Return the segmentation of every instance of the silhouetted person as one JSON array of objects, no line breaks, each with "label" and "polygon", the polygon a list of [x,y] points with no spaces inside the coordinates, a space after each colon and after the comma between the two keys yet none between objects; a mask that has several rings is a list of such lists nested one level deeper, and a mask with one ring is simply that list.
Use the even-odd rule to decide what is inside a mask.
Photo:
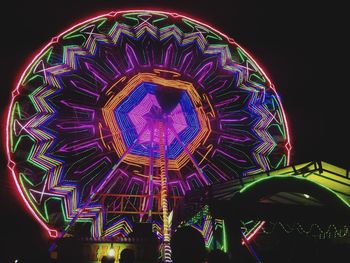
[{"label": "silhouetted person", "polygon": [[133,263],[135,259],[135,255],[133,250],[131,249],[125,248],[127,249],[125,249],[121,252],[119,262],[122,263]]},{"label": "silhouetted person", "polygon": [[230,262],[228,254],[218,249],[217,249],[210,252],[207,257],[207,263],[228,263]]},{"label": "silhouetted person", "polygon": [[58,248],[58,262],[63,263],[70,262],[79,263],[83,263],[86,261],[84,256],[83,249],[83,242],[80,240],[76,238],[72,237],[68,238],[67,238],[60,240]]},{"label": "silhouetted person", "polygon": [[186,227],[180,228],[174,233],[171,240],[171,244],[173,263],[204,263],[205,259],[206,252],[204,239],[200,232],[191,227],[187,226]]},{"label": "silhouetted person", "polygon": [[115,261],[115,260],[114,256],[103,256],[101,260],[101,263],[114,263]]},{"label": "silhouetted person", "polygon": [[156,236],[152,236],[150,243],[151,245],[147,248],[148,252],[148,257],[146,261],[144,262],[149,263],[156,263],[158,262],[159,252],[159,241],[157,237]]}]

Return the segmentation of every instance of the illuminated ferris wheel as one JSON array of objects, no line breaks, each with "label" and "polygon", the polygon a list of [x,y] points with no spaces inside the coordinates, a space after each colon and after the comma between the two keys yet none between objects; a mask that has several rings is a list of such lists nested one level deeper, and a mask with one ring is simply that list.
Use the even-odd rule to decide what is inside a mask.
[{"label": "illuminated ferris wheel", "polygon": [[72,27],[51,40],[34,58],[23,73],[13,94],[7,125],[7,144],[10,169],[23,200],[39,223],[54,237],[63,236],[70,232],[74,234],[74,225],[85,225],[78,235],[97,237],[129,236],[135,222],[148,222],[153,224],[153,231],[164,244],[165,249],[169,244],[170,234],[171,214],[178,201],[190,190],[284,166],[289,163],[290,147],[287,124],[280,100],[268,77],[247,52],[232,39],[209,26],[190,18],[173,13],[154,11],[125,11],[114,12],[87,20]]}]

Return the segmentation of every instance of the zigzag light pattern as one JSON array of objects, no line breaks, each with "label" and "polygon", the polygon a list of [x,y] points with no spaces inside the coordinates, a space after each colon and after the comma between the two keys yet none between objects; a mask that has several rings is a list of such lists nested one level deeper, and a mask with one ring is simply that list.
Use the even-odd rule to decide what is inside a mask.
[{"label": "zigzag light pattern", "polygon": [[[231,39],[207,25],[186,17],[159,11],[134,11],[129,12],[114,12],[81,23],[53,39],[33,60],[24,72],[14,92],[8,116],[7,131],[9,165],[20,194],[34,216],[45,229],[53,236],[67,228],[72,220],[78,215],[77,222],[90,224],[90,235],[94,237],[128,235],[132,227],[131,221],[143,221],[143,215],[124,216],[117,214],[108,214],[98,198],[87,204],[89,196],[101,186],[114,165],[120,161],[120,165],[112,174],[113,180],[107,182],[104,191],[120,194],[148,194],[149,171],[154,165],[153,190],[160,193],[159,149],[154,148],[154,160],[152,166],[149,145],[141,151],[141,143],[135,146],[135,141],[126,142],[126,134],[133,128],[138,139],[141,130],[131,126],[141,122],[144,113],[121,129],[116,110],[122,104],[134,109],[138,106],[128,102],[131,97],[125,88],[138,76],[148,76],[150,83],[160,86],[159,80],[170,89],[175,89],[169,83],[189,83],[193,88],[183,89],[190,101],[183,103],[181,124],[184,128],[165,127],[177,147],[173,154],[179,159],[172,161],[169,155],[168,188],[168,195],[183,195],[185,191],[236,177],[249,175],[289,164],[290,144],[286,119],[276,91],[267,77],[247,52]],[[196,130],[191,133],[181,132],[191,125],[191,114],[198,122]],[[120,204],[115,200],[108,199],[108,207],[120,208]],[[185,110],[186,105],[192,105],[196,116]],[[155,217],[156,225],[161,226],[161,217]],[[104,112],[108,105],[113,116]],[[150,132],[146,131],[144,137],[150,139]],[[134,206],[138,205],[137,200],[130,199]],[[123,155],[129,148],[134,148],[127,154]],[[170,211],[174,204],[169,203]]]}]

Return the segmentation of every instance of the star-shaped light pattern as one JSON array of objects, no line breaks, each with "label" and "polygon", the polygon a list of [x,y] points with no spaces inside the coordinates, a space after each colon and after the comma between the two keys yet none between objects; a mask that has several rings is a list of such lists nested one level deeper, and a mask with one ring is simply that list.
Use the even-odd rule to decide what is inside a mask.
[{"label": "star-shaped light pattern", "polygon": [[[157,126],[157,121],[163,121],[170,128],[167,130],[168,152],[168,158],[173,159],[179,155],[182,151],[182,147],[173,133],[173,129],[183,143],[187,145],[196,135],[200,128],[199,122],[195,111],[194,106],[191,102],[190,98],[185,92],[181,93],[179,98],[170,97],[173,100],[179,100],[172,108],[165,111],[159,103],[156,92],[158,88],[160,93],[166,87],[160,87],[151,83],[143,83],[131,93],[125,101],[115,108],[114,113],[121,130],[125,142],[127,142],[127,147],[130,147],[132,143],[147,125],[146,131],[140,137],[139,144],[134,147],[131,153],[145,156],[149,156],[150,147],[153,139],[154,143],[154,147],[159,149],[159,130]],[[154,157],[159,157],[158,152]],[[152,138],[151,133],[154,133]]]},{"label": "star-shaped light pattern", "polygon": [[[175,204],[175,197],[183,196],[186,191],[208,185],[281,167],[288,164],[290,155],[290,144],[286,119],[278,96],[271,82],[252,58],[232,39],[210,27],[190,18],[172,13],[153,11],[126,11],[111,13],[80,23],[56,37],[35,57],[24,72],[14,92],[8,116],[7,135],[9,165],[21,196],[35,218],[52,235],[73,231],[82,225],[81,233],[95,237],[127,236],[132,230],[133,222],[151,220],[161,239],[169,240],[167,216]],[[147,199],[129,198],[126,205],[120,196],[147,196]],[[138,213],[126,214],[122,212],[137,206]],[[159,214],[155,213],[158,200],[162,203]],[[105,194],[120,195],[115,199]]]},{"label": "star-shaped light pattern", "polygon": [[[128,148],[131,152],[125,157],[125,161],[134,164],[139,164],[141,160],[148,164],[151,150],[156,160],[155,165],[160,166],[157,160],[159,156],[159,122],[164,123],[167,142],[167,149],[168,167],[172,170],[178,170],[184,166],[190,159],[184,150],[188,151],[192,154],[210,133],[210,123],[204,112],[203,107],[199,95],[194,88],[191,83],[174,79],[168,80],[161,77],[155,74],[145,73],[140,73],[135,76],[126,84],[122,93],[110,99],[102,109],[107,125],[114,136],[114,145],[119,156],[123,155]],[[206,177],[201,173],[202,181],[207,181]]]}]

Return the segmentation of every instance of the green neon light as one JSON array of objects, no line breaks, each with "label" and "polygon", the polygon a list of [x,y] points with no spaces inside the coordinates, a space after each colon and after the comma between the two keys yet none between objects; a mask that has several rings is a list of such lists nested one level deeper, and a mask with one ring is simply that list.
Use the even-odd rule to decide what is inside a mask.
[{"label": "green neon light", "polygon": [[222,241],[223,244],[221,249],[226,253],[227,253],[228,249],[228,244],[227,246],[228,241],[227,240],[227,236],[225,222],[226,221],[222,220],[222,227],[223,241],[222,239],[223,243]]},{"label": "green neon light", "polygon": [[50,47],[48,50],[47,55],[46,62],[49,63],[49,61],[52,55],[53,51],[53,47]]},{"label": "green neon light", "polygon": [[[263,178],[261,178],[256,180],[249,184],[245,186],[241,189],[240,190],[240,191],[238,192],[243,193],[249,189],[253,187],[257,184],[261,183],[261,182],[272,178],[265,177]],[[273,176],[276,177],[283,177],[281,176]]]},{"label": "green neon light", "polygon": [[[330,192],[337,197],[349,208],[350,208],[350,204],[344,199],[334,191],[326,186],[320,184],[312,181],[310,180],[307,181],[309,181],[325,189]],[[297,178],[302,180],[304,179],[301,178]],[[305,177],[304,181],[305,180],[307,180]]]},{"label": "green neon light", "polygon": [[252,232],[260,225],[261,221],[258,221],[245,235],[246,237],[249,236],[250,233]]},{"label": "green neon light", "polygon": [[17,149],[18,145],[20,145],[20,143],[22,139],[22,138],[27,137],[34,142],[36,141],[29,135],[27,134],[23,135],[20,135],[20,138],[19,136],[15,144],[16,145],[11,145],[13,149],[11,151],[14,153]]},{"label": "green neon light", "polygon": [[[72,31],[71,31],[62,37],[63,40],[79,37],[83,37],[85,41],[86,40],[86,36],[85,38],[84,34],[80,33],[80,29],[81,30],[91,25],[100,21],[106,20],[106,18],[101,18],[94,20],[90,22],[87,24],[85,24]],[[76,34],[77,33],[79,34]]]},{"label": "green neon light", "polygon": [[[249,75],[249,80],[255,82],[256,84],[256,80],[253,79],[256,78],[256,79],[262,81],[260,82],[264,82],[266,81],[264,77],[259,75],[255,73],[253,73]],[[258,82],[257,84],[259,84]]]},{"label": "green neon light", "polygon": [[48,201],[52,200],[50,199],[61,201],[59,197],[49,197],[46,201],[45,199],[44,205],[44,209],[46,217],[49,218],[48,213],[49,215],[47,205]]},{"label": "green neon light", "polygon": [[[33,165],[38,168],[42,170],[47,171],[47,168],[41,165],[36,162],[34,162],[34,160],[32,158],[35,146],[33,145],[30,150],[28,156],[26,160]],[[33,137],[33,140],[32,138],[33,142],[35,141]]]},{"label": "green neon light", "polygon": [[[50,197],[46,200],[45,200],[44,204],[45,202],[45,209],[47,210],[46,206],[46,204],[48,201],[53,199],[54,200],[61,201],[61,198],[56,196],[57,197]],[[46,214],[47,212],[46,210]]]},{"label": "green neon light", "polygon": [[102,25],[104,25],[108,19],[106,18],[102,18],[101,21],[97,26],[98,30]]},{"label": "green neon light", "polygon": [[247,58],[245,54],[241,49],[237,47],[237,52],[241,61],[238,62],[241,63],[242,63],[247,60]]},{"label": "green neon light", "polygon": [[41,86],[36,89],[30,94],[28,96],[32,103],[37,113],[41,111],[40,110],[37,105],[37,103],[34,98],[35,94],[39,89],[40,92],[40,87],[43,87]]},{"label": "green neon light", "polygon": [[26,174],[20,173],[19,172],[19,176],[22,176],[25,181],[32,186],[34,186],[34,184],[24,175]]},{"label": "green neon light", "polygon": [[168,16],[166,15],[164,15],[158,14],[163,17],[156,19],[151,23],[154,25],[158,22],[162,21],[168,18]]},{"label": "green neon light", "polygon": [[208,35],[207,38],[209,38],[217,40],[222,40],[222,38],[218,35],[211,31],[210,30],[211,35]]},{"label": "green neon light", "polygon": [[132,16],[143,14],[145,13],[140,13],[140,12],[138,13],[133,13],[123,14],[122,16],[127,19],[129,19],[137,22],[136,25],[139,23],[139,19]]},{"label": "green neon light", "polygon": [[213,235],[210,235],[209,239],[206,245],[207,248],[209,249],[210,248],[212,244],[214,239],[213,240]]},{"label": "green neon light", "polygon": [[38,78],[40,78],[44,84],[44,80],[43,82],[44,78],[44,77],[40,75],[35,75],[31,76],[28,80],[27,78],[27,82],[33,81],[34,80]]},{"label": "green neon light", "polygon": [[24,77],[21,83],[21,85],[25,85],[25,81],[26,82],[29,75],[32,74],[32,71],[35,66],[39,63],[40,63],[42,58],[49,53],[52,52],[53,47],[50,47],[42,53],[36,60],[35,63],[32,64]]},{"label": "green neon light", "polygon": [[278,169],[282,164],[282,166],[286,165],[286,156],[284,153],[277,164],[276,163],[275,169]]},{"label": "green neon light", "polygon": [[[20,119],[22,119],[22,116],[20,108],[18,101],[16,101],[13,106],[11,113],[10,124],[10,146],[12,154],[15,150],[16,150],[17,146],[15,148],[13,145],[13,132],[14,128],[13,126],[15,117],[14,119],[14,116],[16,111],[19,118]],[[18,145],[18,143],[16,144]]]},{"label": "green neon light", "polygon": [[[283,137],[283,139],[286,139],[286,131],[285,126],[283,121],[279,121],[277,127],[280,131]],[[279,105],[278,101],[276,97],[277,96],[272,96],[272,110],[275,111],[276,109],[276,105]],[[276,112],[278,116],[279,120],[283,120],[282,112],[279,110],[276,111]]]},{"label": "green neon light", "polygon": [[284,129],[283,131],[281,128],[281,123],[276,123],[269,126],[271,127],[275,126],[279,131],[282,136],[285,137]]},{"label": "green neon light", "polygon": [[182,21],[191,28],[194,29],[194,25],[198,25],[194,23],[193,22],[188,20],[184,18],[182,18]]},{"label": "green neon light", "polygon": [[203,27],[203,26],[192,21],[185,19],[187,18],[182,18],[182,21],[186,24],[193,29],[195,29],[196,26],[203,29],[204,30],[209,34],[206,37],[206,39],[209,38],[217,40],[222,40],[222,38],[218,35],[212,31],[207,28]]},{"label": "green neon light", "polygon": [[[60,198],[62,197],[49,197],[44,203],[44,208],[45,214],[47,217],[48,219],[48,201],[55,200],[60,202],[61,211],[63,216],[64,221],[68,223],[68,222],[72,221],[71,220],[67,218],[67,214],[66,213],[64,204],[62,199]],[[90,223],[91,219],[78,218],[77,221],[78,222],[86,222]]]},{"label": "green neon light", "polygon": [[[37,206],[33,203],[32,198],[28,192],[26,188],[23,180],[24,178],[21,176],[19,176],[20,184],[21,184],[21,188],[23,189],[25,194],[27,198],[31,204],[31,207],[36,211],[37,215],[38,215],[47,223],[48,223],[48,219],[47,215],[48,214],[44,215],[38,210]],[[20,173],[19,175],[21,175]]]},{"label": "green neon light", "polygon": [[[266,177],[258,179],[255,181],[243,187],[239,192],[242,193],[246,192],[247,190],[264,181],[269,180],[274,180],[272,179],[277,178],[284,179],[289,177],[291,176],[276,175],[272,177]],[[306,178],[294,177],[293,177],[294,179],[301,180],[305,180],[318,186],[326,190],[331,193],[337,198],[341,200],[348,208],[350,208],[350,204],[338,194],[328,187],[318,183],[310,180]]]},{"label": "green neon light", "polygon": [[111,34],[115,29],[119,23],[117,22],[114,23],[114,24],[108,32],[109,37]]}]

